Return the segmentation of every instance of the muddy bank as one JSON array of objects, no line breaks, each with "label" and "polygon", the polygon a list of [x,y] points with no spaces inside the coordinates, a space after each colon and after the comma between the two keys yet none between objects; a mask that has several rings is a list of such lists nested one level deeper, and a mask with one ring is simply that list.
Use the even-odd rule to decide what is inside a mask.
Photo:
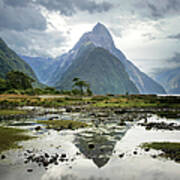
[{"label": "muddy bank", "polygon": [[149,123],[139,123],[138,125],[144,126],[146,129],[147,130],[155,129],[158,130],[169,130],[171,131],[176,130],[180,130],[180,125],[176,124],[177,123],[172,123],[158,122],[151,122]]}]

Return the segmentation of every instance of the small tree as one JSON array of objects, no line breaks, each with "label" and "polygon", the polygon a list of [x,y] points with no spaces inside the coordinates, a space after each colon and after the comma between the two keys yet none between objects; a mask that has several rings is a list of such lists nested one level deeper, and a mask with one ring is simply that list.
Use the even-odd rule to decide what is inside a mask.
[{"label": "small tree", "polygon": [[90,85],[85,81],[80,80],[80,79],[76,77],[73,79],[74,85],[73,83],[73,87],[78,87],[80,90],[80,94],[83,95],[84,94],[84,90],[85,88],[88,94],[91,92],[92,94],[92,91],[90,89]]},{"label": "small tree", "polygon": [[34,81],[33,79],[22,72],[16,71],[12,71],[8,73],[7,73],[6,77],[7,83],[7,87],[10,89],[24,89],[22,90],[30,89],[32,88],[32,84]]},{"label": "small tree", "polygon": [[92,96],[93,92],[91,90],[89,86],[87,89],[87,94],[88,96]]}]

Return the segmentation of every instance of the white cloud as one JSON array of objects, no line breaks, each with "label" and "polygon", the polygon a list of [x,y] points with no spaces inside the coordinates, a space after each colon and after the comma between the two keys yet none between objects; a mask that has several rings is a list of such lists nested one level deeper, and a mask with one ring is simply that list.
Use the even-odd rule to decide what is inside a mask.
[{"label": "white cloud", "polygon": [[0,32],[0,36],[4,37],[4,39],[9,46],[13,49],[19,54],[30,56],[50,56],[55,57],[63,53],[64,48],[66,48],[66,38],[61,31],[45,31],[43,32],[35,30],[31,30],[24,32],[10,31],[9,29],[8,33],[6,32]]},{"label": "white cloud", "polygon": [[[161,4],[162,0],[135,0],[114,0],[110,1],[102,0],[66,0],[68,1],[60,0],[35,0],[37,1],[29,0],[0,0],[0,35],[8,44],[12,48],[19,53],[27,55],[58,56],[65,51],[68,51],[79,39],[83,33],[90,31],[97,22],[103,23],[109,28],[115,42],[116,46],[124,52],[128,58],[149,71],[154,64],[154,62],[166,62],[162,60],[171,57],[176,52],[180,52],[179,48],[180,46],[179,40],[174,38],[169,39],[166,37],[176,37],[180,32],[180,27],[179,23],[180,19],[180,0],[164,0]],[[148,65],[140,60],[137,59],[146,59]]]}]

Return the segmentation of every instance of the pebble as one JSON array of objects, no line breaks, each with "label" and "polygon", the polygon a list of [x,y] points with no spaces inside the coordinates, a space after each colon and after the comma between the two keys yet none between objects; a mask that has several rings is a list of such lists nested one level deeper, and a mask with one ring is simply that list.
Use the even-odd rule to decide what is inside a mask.
[{"label": "pebble", "polygon": [[61,158],[66,158],[66,154],[61,154]]},{"label": "pebble", "polygon": [[36,132],[37,131],[41,130],[41,126],[36,126],[38,127],[35,127]]},{"label": "pebble", "polygon": [[144,152],[147,152],[151,150],[148,148],[143,149],[146,151]]},{"label": "pebble", "polygon": [[93,144],[89,144],[88,147],[90,149],[94,149],[95,147],[95,145]]},{"label": "pebble", "polygon": [[156,158],[157,156],[156,155],[152,155],[152,158]]},{"label": "pebble", "polygon": [[5,155],[1,155],[1,158],[2,160],[7,158],[6,157]]},{"label": "pebble", "polygon": [[33,169],[27,169],[27,172],[33,172]]},{"label": "pebble", "polygon": [[125,157],[124,156],[124,153],[123,153],[118,156],[121,158]]}]

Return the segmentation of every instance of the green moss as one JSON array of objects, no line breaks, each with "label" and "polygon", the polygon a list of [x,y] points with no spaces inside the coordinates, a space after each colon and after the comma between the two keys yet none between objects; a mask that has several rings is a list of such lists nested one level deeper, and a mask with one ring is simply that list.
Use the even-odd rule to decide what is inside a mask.
[{"label": "green moss", "polygon": [[146,143],[142,145],[142,148],[148,148],[157,150],[161,150],[163,153],[159,155],[162,157],[169,158],[176,161],[176,162],[180,163],[180,143],[170,142],[154,142],[152,143]]},{"label": "green moss", "polygon": [[0,127],[0,153],[6,150],[18,148],[22,147],[18,145],[17,142],[22,141],[29,140],[33,138],[35,138],[24,134],[27,131],[20,129],[12,128]]},{"label": "green moss", "polygon": [[37,123],[42,124],[48,125],[46,126],[49,127],[47,128],[60,130],[65,129],[71,129],[75,130],[73,129],[83,128],[88,126],[88,124],[82,122],[70,120],[53,120],[45,121],[39,120],[41,121],[37,121]]},{"label": "green moss", "polygon": [[27,111],[20,110],[16,110],[2,109],[4,110],[0,110],[0,116],[9,115],[24,115],[28,113]]}]

